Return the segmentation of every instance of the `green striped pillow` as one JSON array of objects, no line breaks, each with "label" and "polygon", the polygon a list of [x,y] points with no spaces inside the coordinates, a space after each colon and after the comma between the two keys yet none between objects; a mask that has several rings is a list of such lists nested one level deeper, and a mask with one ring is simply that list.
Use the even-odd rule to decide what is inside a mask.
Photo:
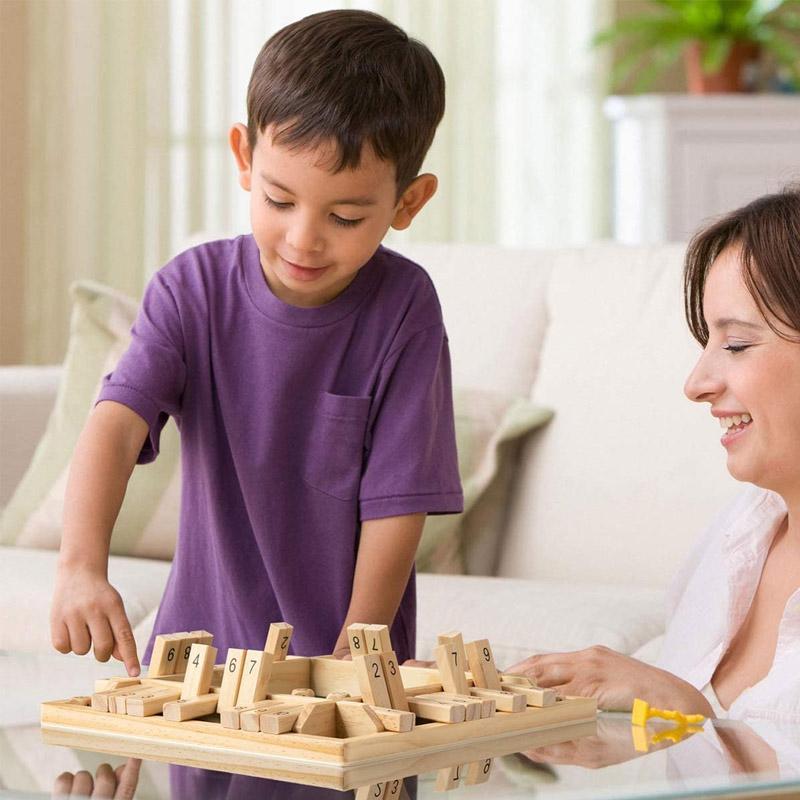
[{"label": "green striped pillow", "polygon": [[[69,342],[57,397],[43,437],[23,478],[3,512],[0,522],[0,543],[27,547],[57,549],[60,543],[65,489],[71,456],[81,430],[98,394],[103,376],[112,370],[127,347],[138,303],[125,295],[92,281],[79,281],[70,288],[73,305]],[[178,526],[180,490],[179,434],[171,419],[162,432],[160,455],[153,463],[137,467],[133,472],[111,541],[112,554],[168,559],[173,555]]]}]

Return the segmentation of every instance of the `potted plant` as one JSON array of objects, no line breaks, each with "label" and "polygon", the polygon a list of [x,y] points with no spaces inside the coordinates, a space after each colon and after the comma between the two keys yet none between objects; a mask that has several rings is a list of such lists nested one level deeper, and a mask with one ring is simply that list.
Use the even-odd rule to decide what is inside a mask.
[{"label": "potted plant", "polygon": [[688,89],[693,93],[745,91],[743,74],[746,63],[755,61],[762,53],[768,53],[797,80],[800,49],[797,45],[797,33],[800,29],[800,2],[796,0],[650,0],[650,11],[622,19],[594,36],[593,45],[615,44],[620,54],[612,73],[613,83],[635,77],[632,83],[634,91],[642,91],[650,85],[657,74],[683,55],[685,60]]}]

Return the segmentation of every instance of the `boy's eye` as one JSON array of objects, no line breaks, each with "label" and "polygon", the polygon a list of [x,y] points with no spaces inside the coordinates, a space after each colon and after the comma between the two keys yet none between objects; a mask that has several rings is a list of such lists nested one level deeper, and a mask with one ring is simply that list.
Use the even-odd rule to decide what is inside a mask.
[{"label": "boy's eye", "polygon": [[730,352],[735,353],[742,352],[750,347],[750,345],[744,344],[740,345],[728,344],[723,349]]},{"label": "boy's eye", "polygon": [[334,223],[340,226],[345,227],[353,227],[359,224],[363,221],[363,218],[351,219],[343,218],[333,213],[332,216]]},{"label": "boy's eye", "polygon": [[281,210],[289,208],[292,204],[288,202],[280,202],[273,199],[265,193],[264,196],[265,201],[268,206]]}]

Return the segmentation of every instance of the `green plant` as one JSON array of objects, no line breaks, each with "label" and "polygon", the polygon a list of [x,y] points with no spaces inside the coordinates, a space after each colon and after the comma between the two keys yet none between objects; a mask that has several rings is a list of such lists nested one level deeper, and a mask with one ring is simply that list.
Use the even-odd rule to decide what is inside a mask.
[{"label": "green plant", "polygon": [[735,42],[752,42],[772,54],[778,63],[788,68],[797,82],[800,49],[793,37],[800,29],[800,2],[796,0],[650,0],[653,12],[623,19],[599,33],[593,39],[594,46],[616,44],[623,53],[617,60],[612,73],[612,81],[614,85],[637,74],[633,87],[638,92],[650,85],[657,74],[678,59],[689,42],[699,41],[703,48],[702,68],[705,73],[715,73],[724,65]]}]

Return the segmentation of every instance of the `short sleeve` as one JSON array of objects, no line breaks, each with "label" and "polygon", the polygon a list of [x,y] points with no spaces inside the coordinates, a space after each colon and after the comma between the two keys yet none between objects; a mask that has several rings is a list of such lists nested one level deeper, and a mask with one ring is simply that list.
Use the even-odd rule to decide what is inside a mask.
[{"label": "short sleeve", "polygon": [[131,343],[111,374],[105,376],[97,401],[111,400],[126,405],[144,419],[150,429],[137,463],[148,463],[155,459],[159,450],[160,434],[170,415],[179,416],[186,375],[186,366],[180,318],[175,299],[163,276],[159,272],[149,283],[131,333]]},{"label": "short sleeve", "polygon": [[431,514],[459,513],[463,508],[463,498],[458,471],[453,408],[449,348],[443,325],[437,324],[419,332],[387,357],[382,368],[373,403],[366,445],[366,461],[359,494],[360,516],[362,520],[424,512]]}]

